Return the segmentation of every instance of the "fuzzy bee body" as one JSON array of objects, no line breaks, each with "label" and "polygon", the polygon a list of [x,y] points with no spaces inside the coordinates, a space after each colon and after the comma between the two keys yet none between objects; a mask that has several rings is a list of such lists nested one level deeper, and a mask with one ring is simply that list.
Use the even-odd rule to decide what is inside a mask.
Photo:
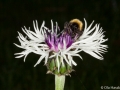
[{"label": "fuzzy bee body", "polygon": [[83,25],[81,21],[78,19],[75,19],[71,20],[68,24],[68,22],[65,23],[64,28],[64,33],[68,33],[70,36],[76,40],[81,36],[83,32],[82,29]]}]

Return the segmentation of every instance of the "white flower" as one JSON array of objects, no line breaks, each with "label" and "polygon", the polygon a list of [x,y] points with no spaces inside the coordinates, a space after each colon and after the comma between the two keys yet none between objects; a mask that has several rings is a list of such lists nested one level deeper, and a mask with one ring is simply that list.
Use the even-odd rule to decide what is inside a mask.
[{"label": "white flower", "polygon": [[[31,29],[26,29],[26,27],[22,28],[23,32],[25,33],[27,37],[25,37],[20,33],[18,32],[19,35],[18,38],[20,42],[20,45],[16,44],[15,45],[20,48],[24,49],[24,51],[19,53],[14,54],[17,55],[16,58],[20,58],[24,56],[24,62],[25,60],[27,55],[32,52],[36,54],[40,55],[40,57],[36,64],[33,66],[35,66],[40,63],[43,59],[45,59],[45,63],[46,65],[50,57],[51,58],[55,57],[57,62],[58,68],[59,71],[60,63],[61,63],[64,65],[65,62],[71,66],[74,65],[76,66],[77,65],[75,61],[73,60],[73,56],[77,56],[81,58],[82,60],[82,58],[79,54],[79,52],[83,51],[100,60],[103,60],[103,56],[101,54],[107,51],[107,49],[106,51],[107,45],[103,45],[104,42],[108,40],[106,39],[104,39],[104,33],[102,30],[102,29],[99,24],[97,24],[92,28],[91,29],[93,22],[91,23],[89,27],[87,27],[87,23],[85,19],[84,18],[85,23],[85,27],[83,32],[81,36],[75,41],[73,41],[73,38],[68,34],[64,34],[58,33],[59,29],[57,22],[55,27],[54,28],[52,20],[51,22],[51,30],[46,27],[45,26],[45,22],[43,22],[40,29],[38,26],[37,20],[35,24],[33,21],[33,24],[35,32],[30,30]],[[58,59],[60,56],[60,60]],[[53,52],[52,53],[52,54],[49,53]]]}]

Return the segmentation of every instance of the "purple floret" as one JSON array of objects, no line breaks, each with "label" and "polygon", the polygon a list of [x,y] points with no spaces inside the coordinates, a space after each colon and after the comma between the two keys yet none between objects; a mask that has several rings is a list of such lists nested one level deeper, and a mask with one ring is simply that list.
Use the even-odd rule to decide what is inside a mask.
[{"label": "purple floret", "polygon": [[[47,32],[47,35],[45,41],[47,45],[48,45],[50,49],[56,52],[60,51],[59,50],[58,45],[60,46],[60,49],[63,49],[64,44],[64,40],[66,44],[66,48],[70,47],[72,45],[73,41],[72,37],[68,34],[66,33],[60,33],[59,36],[57,36],[58,34],[56,32],[52,33],[53,32]],[[55,29],[54,27],[54,31],[57,31]]]}]

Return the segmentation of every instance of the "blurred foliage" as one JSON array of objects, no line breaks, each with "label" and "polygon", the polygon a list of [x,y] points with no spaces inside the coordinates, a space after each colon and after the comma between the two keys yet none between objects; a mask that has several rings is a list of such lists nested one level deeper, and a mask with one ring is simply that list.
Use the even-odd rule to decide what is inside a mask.
[{"label": "blurred foliage", "polygon": [[0,13],[1,11],[0,18],[0,72],[0,90],[54,90],[54,75],[50,75],[46,74],[47,70],[43,62],[36,67],[34,69],[34,65],[37,61],[39,57],[39,56],[32,53],[26,58],[26,62],[24,64],[23,59],[24,58],[16,59],[14,57],[14,53],[19,52],[22,50],[18,48],[12,43],[17,43],[19,44],[17,37],[17,31],[21,32],[22,33],[21,27],[25,26],[33,28],[32,24],[33,20],[38,20],[40,26],[43,20],[45,20],[47,26],[50,27],[50,20],[57,21],[61,29],[63,29],[64,22],[68,21],[74,18],[78,18],[82,20],[84,23],[83,18],[85,18],[89,25],[94,19],[96,24],[97,23],[101,23],[100,24],[103,28],[105,32],[106,38],[110,39],[105,43],[109,46],[108,51],[104,56],[105,59],[102,61],[98,60],[83,52],[79,53],[83,56],[83,61],[76,57],[74,58],[78,65],[79,66],[75,67],[74,66],[75,72],[72,72],[71,77],[66,77],[65,90],[100,90],[101,85],[102,86],[119,86],[120,84],[120,29],[120,0],[58,0],[60,1],[52,0],[0,0]]}]

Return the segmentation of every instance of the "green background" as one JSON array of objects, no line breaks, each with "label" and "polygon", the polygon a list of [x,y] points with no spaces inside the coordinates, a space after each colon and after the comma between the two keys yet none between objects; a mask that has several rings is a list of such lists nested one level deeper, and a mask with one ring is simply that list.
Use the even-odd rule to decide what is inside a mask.
[{"label": "green background", "polygon": [[16,47],[13,43],[15,43],[19,44],[19,42],[17,38],[18,34],[17,31],[21,32],[23,34],[21,27],[25,26],[33,28],[33,20],[38,20],[39,26],[40,27],[44,19],[47,27],[50,27],[50,22],[51,18],[55,23],[57,21],[61,29],[63,29],[64,23],[64,22],[69,21],[74,18],[77,18],[84,22],[84,18],[86,19],[88,24],[90,24],[94,19],[96,23],[100,23],[100,26],[104,29],[106,37],[104,37],[110,39],[104,44],[107,44],[109,48],[107,53],[103,55],[104,57],[104,61],[98,60],[87,54],[83,52],[79,53],[83,57],[83,61],[75,56],[74,59],[78,64],[75,68],[74,66],[75,72],[71,72],[71,77],[68,76],[66,77],[65,90],[100,90],[102,85],[103,86],[120,86],[120,0],[58,0],[60,1],[54,0],[0,0],[0,90],[54,90],[54,75],[50,75],[46,74],[47,70],[45,65],[44,67],[44,62],[40,63],[39,65],[34,68],[33,66],[37,61],[40,55],[36,55],[32,53],[27,56],[25,64],[23,61],[23,58],[18,59],[14,58],[14,53],[20,52],[22,51],[21,49]]}]

